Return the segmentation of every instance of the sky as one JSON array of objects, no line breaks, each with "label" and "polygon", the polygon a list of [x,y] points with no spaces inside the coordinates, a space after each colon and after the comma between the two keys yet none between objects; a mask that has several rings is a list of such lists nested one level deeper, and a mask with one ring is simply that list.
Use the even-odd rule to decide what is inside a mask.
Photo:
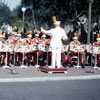
[{"label": "sky", "polygon": [[6,1],[4,2],[9,6],[12,11],[13,8],[17,8],[15,7],[20,4],[21,0],[2,0],[2,2]]}]

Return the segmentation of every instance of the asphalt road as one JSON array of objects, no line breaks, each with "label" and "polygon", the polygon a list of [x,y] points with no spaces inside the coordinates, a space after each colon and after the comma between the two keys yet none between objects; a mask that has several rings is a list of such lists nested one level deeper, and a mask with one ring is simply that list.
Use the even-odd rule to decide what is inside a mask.
[{"label": "asphalt road", "polygon": [[0,100],[100,100],[100,81],[99,79],[97,80],[75,80],[59,81],[52,81],[36,82],[28,82],[12,83],[0,83]]}]

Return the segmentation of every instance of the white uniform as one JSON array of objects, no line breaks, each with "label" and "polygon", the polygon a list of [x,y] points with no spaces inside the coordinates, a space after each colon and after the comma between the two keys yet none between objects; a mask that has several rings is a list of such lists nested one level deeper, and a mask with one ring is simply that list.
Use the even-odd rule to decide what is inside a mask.
[{"label": "white uniform", "polygon": [[67,39],[66,33],[65,32],[61,27],[57,26],[56,28],[52,28],[52,29],[47,31],[43,29],[41,31],[45,33],[46,33],[51,36],[51,39],[50,46],[52,49],[52,64],[51,64],[54,69],[56,65],[58,69],[59,67],[60,69],[61,61],[61,53],[62,43],[62,39],[65,40]]}]

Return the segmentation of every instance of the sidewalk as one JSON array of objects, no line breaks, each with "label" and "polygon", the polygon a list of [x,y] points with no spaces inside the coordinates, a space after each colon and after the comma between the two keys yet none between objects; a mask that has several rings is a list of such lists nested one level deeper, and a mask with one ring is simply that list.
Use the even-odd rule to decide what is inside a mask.
[{"label": "sidewalk", "polygon": [[1,66],[0,69],[0,79],[4,78],[2,79],[9,78],[35,78],[42,77],[40,78],[46,77],[44,78],[49,77],[54,77],[52,78],[57,77],[64,77],[77,76],[81,76],[96,75],[100,75],[100,70],[95,70],[95,73],[88,73],[86,72],[91,70],[91,67],[89,66],[85,66],[84,70],[83,68],[78,69],[71,67],[73,68],[68,68],[68,73],[67,74],[61,73],[57,73],[49,74],[44,72],[38,71],[39,70],[33,67],[35,66],[28,66],[28,68],[26,69],[21,69],[20,66],[14,66],[13,69],[18,73],[16,74],[11,74],[11,71],[8,69],[3,69]]}]

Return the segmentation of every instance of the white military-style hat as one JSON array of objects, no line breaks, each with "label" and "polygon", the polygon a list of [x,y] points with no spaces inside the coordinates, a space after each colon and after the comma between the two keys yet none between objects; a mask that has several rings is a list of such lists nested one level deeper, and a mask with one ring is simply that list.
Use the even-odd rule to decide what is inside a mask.
[{"label": "white military-style hat", "polygon": [[59,21],[54,21],[54,24],[60,25],[61,22]]},{"label": "white military-style hat", "polygon": [[27,35],[27,36],[31,38],[33,36],[31,34]]},{"label": "white military-style hat", "polygon": [[98,41],[100,41],[100,38],[95,39]]},{"label": "white military-style hat", "polygon": [[21,34],[17,34],[18,37],[21,37]]},{"label": "white military-style hat", "polygon": [[39,34],[35,34],[35,36],[39,36]]},{"label": "white military-style hat", "polygon": [[78,39],[76,36],[72,38],[75,40]]},{"label": "white military-style hat", "polygon": [[46,37],[45,33],[44,35],[43,33],[42,37]]}]

